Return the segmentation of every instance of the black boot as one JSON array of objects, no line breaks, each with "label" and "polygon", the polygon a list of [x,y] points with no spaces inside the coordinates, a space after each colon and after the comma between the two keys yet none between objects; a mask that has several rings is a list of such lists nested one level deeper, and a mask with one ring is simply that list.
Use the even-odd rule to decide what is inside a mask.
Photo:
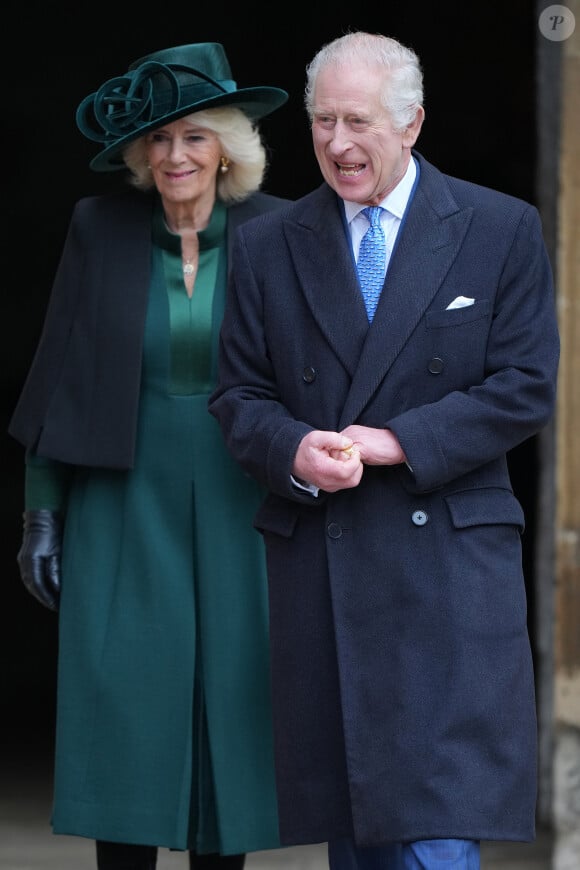
[{"label": "black boot", "polygon": [[246,856],[245,854],[231,855],[222,855],[215,853],[200,855],[194,852],[190,851],[189,856],[189,864],[190,870],[243,870]]},{"label": "black boot", "polygon": [[157,863],[157,847],[131,844],[116,843],[96,840],[97,870],[155,870]]}]

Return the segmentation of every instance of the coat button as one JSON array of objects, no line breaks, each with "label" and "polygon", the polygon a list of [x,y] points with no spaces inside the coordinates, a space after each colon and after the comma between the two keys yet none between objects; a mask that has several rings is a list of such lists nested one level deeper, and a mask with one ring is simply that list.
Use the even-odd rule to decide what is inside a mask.
[{"label": "coat button", "polygon": [[435,374],[440,374],[444,368],[444,364],[441,358],[436,357],[431,359],[428,365],[428,369],[430,373]]},{"label": "coat button", "polygon": [[311,383],[315,380],[316,376],[316,372],[314,368],[310,366],[304,368],[302,376],[304,381],[307,383]]},{"label": "coat button", "polygon": [[333,539],[339,539],[342,535],[342,530],[340,525],[336,523],[330,523],[327,528],[328,536]]},{"label": "coat button", "polygon": [[425,525],[428,521],[428,515],[425,511],[419,510],[415,510],[412,515],[412,522],[417,526],[421,526]]}]

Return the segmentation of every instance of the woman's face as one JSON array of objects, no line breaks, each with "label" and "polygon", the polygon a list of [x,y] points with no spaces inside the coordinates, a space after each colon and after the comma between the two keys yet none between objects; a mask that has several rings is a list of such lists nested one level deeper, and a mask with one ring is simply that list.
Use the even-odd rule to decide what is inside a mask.
[{"label": "woman's face", "polygon": [[155,185],[163,199],[174,204],[185,204],[191,201],[206,201],[211,202],[215,199],[217,174],[222,154],[221,144],[216,134],[205,127],[196,125],[194,115],[168,123],[146,135],[146,156],[152,172]]}]

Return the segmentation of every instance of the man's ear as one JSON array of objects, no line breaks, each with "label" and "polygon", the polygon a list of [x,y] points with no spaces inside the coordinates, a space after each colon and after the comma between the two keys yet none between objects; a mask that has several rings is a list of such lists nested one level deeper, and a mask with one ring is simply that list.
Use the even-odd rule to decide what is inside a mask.
[{"label": "man's ear", "polygon": [[403,133],[403,144],[405,147],[412,148],[417,140],[425,117],[425,112],[423,107],[419,107],[413,120],[405,129]]}]

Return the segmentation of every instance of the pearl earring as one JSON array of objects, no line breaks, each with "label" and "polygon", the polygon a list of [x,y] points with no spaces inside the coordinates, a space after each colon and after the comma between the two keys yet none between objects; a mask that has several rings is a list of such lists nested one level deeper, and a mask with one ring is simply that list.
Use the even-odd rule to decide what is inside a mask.
[{"label": "pearl earring", "polygon": [[222,156],[220,162],[221,163],[220,170],[223,175],[229,171],[229,167],[230,161],[228,157]]}]

